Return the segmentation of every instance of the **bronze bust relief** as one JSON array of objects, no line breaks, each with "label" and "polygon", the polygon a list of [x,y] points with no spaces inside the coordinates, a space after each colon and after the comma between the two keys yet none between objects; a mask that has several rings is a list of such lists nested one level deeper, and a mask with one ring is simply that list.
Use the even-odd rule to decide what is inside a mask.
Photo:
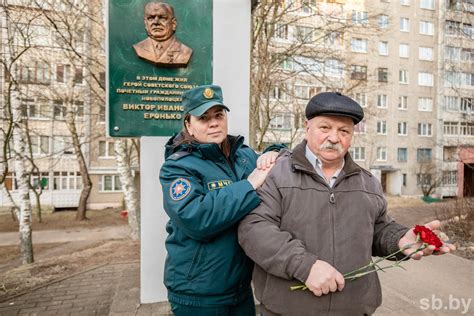
[{"label": "bronze bust relief", "polygon": [[186,67],[192,54],[192,49],[180,42],[174,35],[177,25],[173,7],[167,3],[153,1],[147,3],[144,8],[144,19],[145,27],[148,37],[142,41],[132,46],[139,57],[157,66],[170,67]]}]

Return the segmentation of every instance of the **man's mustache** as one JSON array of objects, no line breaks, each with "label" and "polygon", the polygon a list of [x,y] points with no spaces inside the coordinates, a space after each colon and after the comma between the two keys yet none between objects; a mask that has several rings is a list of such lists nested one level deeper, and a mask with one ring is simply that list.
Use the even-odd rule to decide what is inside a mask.
[{"label": "man's mustache", "polygon": [[324,150],[328,149],[330,150],[334,150],[338,151],[338,153],[342,154],[343,150],[342,146],[339,143],[335,144],[328,142],[326,142],[320,146],[320,150]]}]

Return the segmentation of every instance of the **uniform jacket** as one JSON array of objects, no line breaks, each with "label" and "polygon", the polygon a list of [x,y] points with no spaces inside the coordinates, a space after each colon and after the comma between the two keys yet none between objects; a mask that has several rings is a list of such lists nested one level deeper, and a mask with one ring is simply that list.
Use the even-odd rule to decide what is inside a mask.
[{"label": "uniform jacket", "polygon": [[280,157],[259,191],[259,195],[262,200],[261,204],[240,222],[239,229],[239,241],[246,253],[256,264],[253,277],[256,296],[268,310],[278,314],[289,315],[355,315],[372,314],[381,303],[381,288],[376,272],[354,281],[347,281],[343,291],[317,297],[308,290],[290,290],[290,286],[301,284],[307,280],[312,265],[319,259],[326,261],[343,274],[361,267],[370,262],[372,255],[379,256],[387,255],[398,250],[398,242],[408,229],[396,223],[386,214],[387,206],[380,183],[368,172],[353,162],[349,154],[345,155],[345,164],[332,189],[320,177],[305,156],[306,140],[295,148],[293,153],[287,152]]},{"label": "uniform jacket", "polygon": [[158,66],[183,67],[187,65],[192,54],[192,49],[180,42],[174,37],[168,48],[158,56],[155,52],[154,46],[158,43],[149,37],[144,40],[134,45],[133,46],[137,55],[141,58]]},{"label": "uniform jacket", "polygon": [[253,264],[240,247],[237,240],[237,223],[254,208],[259,204],[260,200],[247,178],[250,173],[255,169],[258,156],[251,148],[243,144],[244,138],[229,136],[231,147],[230,163],[224,156],[217,144],[201,144],[183,145],[173,149],[173,143],[177,138],[171,138],[167,145],[166,160],[160,171],[160,181],[162,185],[164,201],[164,208],[170,219],[166,227],[168,234],[166,245],[168,255],[166,259],[164,281],[167,288],[169,301],[179,304],[197,306],[224,305],[238,303],[251,295],[250,284]]}]

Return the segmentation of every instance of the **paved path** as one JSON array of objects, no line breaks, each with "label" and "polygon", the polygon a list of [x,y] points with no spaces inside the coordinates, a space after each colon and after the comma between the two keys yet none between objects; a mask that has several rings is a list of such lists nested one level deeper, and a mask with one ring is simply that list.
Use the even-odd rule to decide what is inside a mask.
[{"label": "paved path", "polygon": [[[133,315],[142,316],[157,316],[170,315],[167,303],[139,305],[139,275],[140,267],[138,262],[132,263],[107,265],[81,273],[69,278],[51,284],[9,300],[0,304],[0,315],[4,316],[23,315],[92,315],[127,316]],[[409,261],[402,263],[407,271],[394,269],[380,274],[384,296],[382,306],[376,311],[375,316],[388,315],[405,315],[409,316],[428,315],[474,315],[474,262],[452,255],[447,255],[440,257],[434,257],[424,258],[421,262]]]},{"label": "paved path", "polygon": [[[101,227],[90,229],[78,227],[79,228],[71,228],[64,230],[55,230],[33,231],[33,241],[35,244],[48,243],[55,243],[75,241],[97,240],[114,239],[121,239],[129,237],[129,227],[126,225],[113,226]],[[7,246],[19,244],[19,232],[2,232],[0,235],[0,246]]]}]

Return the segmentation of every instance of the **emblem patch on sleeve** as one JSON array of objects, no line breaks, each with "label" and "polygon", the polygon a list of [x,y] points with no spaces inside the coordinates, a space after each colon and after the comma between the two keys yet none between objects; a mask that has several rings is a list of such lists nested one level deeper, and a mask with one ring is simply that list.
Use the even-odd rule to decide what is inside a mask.
[{"label": "emblem patch on sleeve", "polygon": [[207,185],[209,190],[215,190],[220,189],[233,183],[232,182],[231,180],[216,180],[218,181],[214,181],[207,183]]},{"label": "emblem patch on sleeve", "polygon": [[183,178],[178,178],[172,182],[170,189],[170,196],[174,201],[178,201],[184,198],[190,193],[191,189],[191,185],[189,181]]}]

